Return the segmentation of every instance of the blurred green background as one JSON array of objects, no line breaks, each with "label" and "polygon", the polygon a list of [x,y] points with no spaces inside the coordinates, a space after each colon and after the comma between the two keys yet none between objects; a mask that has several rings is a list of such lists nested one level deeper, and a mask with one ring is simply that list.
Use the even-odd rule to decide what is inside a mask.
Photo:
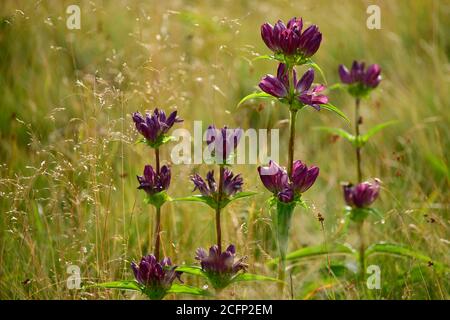
[{"label": "blurred green background", "polygon": [[[236,111],[235,107],[240,98],[255,90],[260,77],[277,69],[274,61],[251,61],[259,54],[269,53],[261,39],[259,28],[262,23],[302,16],[307,25],[316,23],[323,34],[323,42],[314,59],[324,71],[328,85],[338,82],[337,68],[340,62],[348,66],[355,59],[382,65],[383,80],[379,88],[362,105],[363,131],[383,121],[398,120],[398,124],[379,133],[363,151],[363,173],[366,178],[377,177],[383,181],[381,196],[376,205],[384,214],[384,220],[370,219],[366,233],[367,241],[390,241],[409,245],[449,265],[449,178],[450,122],[449,103],[450,3],[446,1],[324,1],[1,1],[0,10],[0,299],[56,299],[143,298],[126,292],[67,290],[67,265],[79,265],[84,283],[133,278],[128,263],[149,252],[154,211],[143,203],[144,195],[137,190],[136,174],[141,174],[144,164],[153,163],[153,156],[145,146],[135,144],[137,137],[129,114],[160,107],[168,111],[177,109],[187,129],[192,129],[194,120],[243,128],[279,128],[282,142],[280,160],[285,163],[288,134],[286,124],[288,113],[283,105],[260,100],[249,103]],[[297,209],[294,216],[290,250],[334,240],[333,236],[341,227],[344,206],[339,182],[355,180],[353,148],[346,142],[314,129],[318,126],[350,127],[329,111],[302,110],[298,119],[295,158],[320,167],[321,173],[315,185],[305,195],[311,210]],[[269,195],[256,176],[256,165],[236,165],[233,170],[244,175],[246,189],[260,192],[256,197],[232,204],[223,215],[224,243],[236,243],[239,256],[247,256],[250,271],[270,275],[277,274],[265,264],[276,255],[270,221],[271,216],[265,202]],[[392,257],[375,257],[368,262],[381,266],[383,287],[372,294],[376,299],[449,299],[449,279],[423,262]],[[163,251],[177,263],[194,263],[195,248],[208,247],[214,243],[213,212],[205,206],[175,202],[163,208]],[[358,299],[360,295],[351,280],[330,283],[323,273],[327,258],[322,257],[297,264],[292,270],[293,297],[299,299]],[[236,285],[222,293],[224,298],[280,299],[276,285],[264,283]],[[171,196],[191,195],[192,186],[188,178],[194,171],[204,175],[209,168],[205,165],[173,165]],[[329,100],[352,118],[354,103],[344,91],[331,91]],[[66,7],[75,3],[81,7],[81,30],[67,30]],[[368,30],[366,7],[375,3],[381,7],[381,30]],[[356,244],[355,231],[351,226],[348,235],[340,241]],[[186,277],[190,284],[203,286],[202,280]],[[162,159],[169,160],[169,146],[162,150]],[[317,217],[319,213],[325,218],[323,231]]]}]

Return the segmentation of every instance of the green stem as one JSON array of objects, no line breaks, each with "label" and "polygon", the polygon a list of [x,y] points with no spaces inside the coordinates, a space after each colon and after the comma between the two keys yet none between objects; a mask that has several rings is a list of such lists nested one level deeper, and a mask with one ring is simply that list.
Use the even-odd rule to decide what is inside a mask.
[{"label": "green stem", "polygon": [[358,223],[359,246],[359,264],[360,278],[364,286],[365,270],[365,252],[364,231],[364,221],[362,221]]},{"label": "green stem", "polygon": [[[355,106],[355,135],[357,143],[359,140],[360,133],[359,126],[361,121],[360,120],[359,110],[360,108],[360,99],[356,97]],[[358,183],[361,183],[362,181],[361,159],[361,150],[360,146],[356,146],[356,152],[357,172],[357,179]]]},{"label": "green stem", "polygon": [[295,136],[296,118],[297,110],[293,110],[291,107],[290,114],[290,133],[288,151],[288,176],[291,178],[293,166],[294,158],[294,152]]},{"label": "green stem", "polygon": [[221,247],[221,226],[220,215],[221,211],[220,204],[222,199],[223,191],[223,186],[224,172],[225,168],[224,165],[220,165],[220,170],[219,183],[217,199],[216,218],[216,229],[217,243],[219,251],[220,252],[222,252]]},{"label": "green stem", "polygon": [[[161,209],[160,207],[156,207],[156,215],[155,236],[155,249],[154,247],[155,257],[158,262],[160,258],[161,235]],[[160,165],[159,148],[155,148],[156,168],[156,174],[159,175],[160,173]]]}]

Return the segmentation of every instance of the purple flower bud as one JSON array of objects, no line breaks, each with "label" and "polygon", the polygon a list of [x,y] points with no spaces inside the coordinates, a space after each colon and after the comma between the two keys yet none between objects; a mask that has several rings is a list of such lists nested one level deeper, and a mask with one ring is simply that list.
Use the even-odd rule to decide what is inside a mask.
[{"label": "purple flower bud", "polygon": [[162,296],[157,298],[162,298],[167,290],[169,289],[176,277],[180,280],[181,272],[175,271],[176,266],[173,266],[169,258],[165,258],[159,263],[153,255],[143,256],[138,266],[134,261],[130,264],[137,282],[149,289],[161,294]]},{"label": "purple flower bud", "polygon": [[[217,196],[218,189],[216,186],[216,182],[214,178],[214,171],[208,171],[206,178],[206,183],[197,173],[190,177],[195,186],[193,191],[198,190],[204,196],[211,197],[217,200]],[[235,176],[230,169],[224,169],[223,187],[222,185],[223,196],[228,197],[232,197],[238,192],[242,191],[243,179],[240,174]]]},{"label": "purple flower bud", "polygon": [[374,182],[363,182],[355,186],[351,184],[347,184],[343,186],[344,197],[347,204],[352,207],[360,208],[364,208],[368,207],[378,198],[380,187],[380,181],[377,179],[375,179]]},{"label": "purple flower bud", "polygon": [[368,87],[374,88],[377,87],[381,80],[381,68],[376,64],[371,64],[373,65],[369,66],[364,76],[364,84]]},{"label": "purple flower bud", "polygon": [[221,129],[216,129],[214,125],[210,125],[207,130],[206,135],[206,140],[208,147],[215,159],[219,163],[226,163],[226,162],[231,154],[236,148],[239,142],[243,132],[243,130],[239,128],[235,129],[230,129],[225,126]]},{"label": "purple flower bud", "polygon": [[302,18],[291,18],[287,24],[287,26],[283,24],[283,22],[279,20],[273,27],[268,23],[264,23],[261,27],[261,35],[263,40],[269,49],[276,53],[280,53],[289,56],[301,54],[303,58],[307,58],[313,55],[318,49],[322,40],[322,36],[317,26],[313,25],[307,28],[302,35],[303,22]]},{"label": "purple flower bud", "polygon": [[289,179],[286,170],[278,165],[275,161],[269,161],[269,167],[258,167],[258,171],[261,180],[265,187],[271,192],[276,194],[287,188],[289,184]]},{"label": "purple flower bud", "polygon": [[258,167],[258,171],[261,180],[266,188],[270,191],[282,202],[289,203],[295,199],[296,195],[300,195],[309,189],[315,182],[319,173],[319,168],[314,166],[309,168],[299,160],[293,162],[293,170],[291,179],[287,174],[286,170],[273,161],[270,161],[268,167]]},{"label": "purple flower bud", "polygon": [[287,96],[289,91],[289,76],[288,69],[285,64],[280,63],[278,67],[277,73],[277,77],[269,74],[263,77],[258,86],[265,92],[269,94],[278,98],[283,98]]},{"label": "purple flower bud", "polygon": [[158,175],[151,165],[146,165],[144,168],[143,176],[136,176],[139,183],[138,189],[144,190],[147,194],[152,195],[156,193],[160,192],[164,190],[167,190],[170,184],[171,175],[170,168],[165,165],[161,167],[159,175]]},{"label": "purple flower bud", "polygon": [[317,110],[320,110],[320,105],[328,103],[328,97],[324,95],[320,94],[325,88],[322,84],[311,88],[314,78],[314,69],[309,69],[296,84],[296,89],[297,99],[302,103],[313,107]]},{"label": "purple flower bud", "polygon": [[200,261],[200,264],[203,271],[207,273],[208,277],[215,288],[222,288],[229,284],[233,276],[234,276],[240,271],[246,271],[248,265],[243,262],[243,258],[235,261],[236,250],[234,245],[230,245],[224,252],[220,252],[218,246],[214,245],[209,250],[209,255],[206,250],[202,248],[197,248],[195,259]]},{"label": "purple flower bud", "polygon": [[153,114],[147,113],[146,114],[145,118],[138,112],[133,113],[132,118],[139,133],[143,135],[146,140],[151,143],[155,143],[162,135],[166,134],[175,123],[184,121],[177,117],[177,111],[172,112],[167,118],[165,112],[156,108],[153,112]]},{"label": "purple flower bud", "polygon": [[344,65],[340,64],[338,70],[340,78],[343,83],[348,84],[352,83],[352,79],[350,73],[347,68]]},{"label": "purple flower bud", "polygon": [[309,189],[313,185],[317,178],[319,174],[319,168],[315,166],[311,166],[309,169],[302,161],[298,160],[293,162],[292,179],[291,177],[292,186],[295,191],[299,193],[303,193]]}]

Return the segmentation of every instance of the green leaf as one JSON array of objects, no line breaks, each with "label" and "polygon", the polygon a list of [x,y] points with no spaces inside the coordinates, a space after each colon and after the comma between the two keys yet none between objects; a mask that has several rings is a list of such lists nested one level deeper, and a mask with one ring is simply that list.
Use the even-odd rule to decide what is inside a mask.
[{"label": "green leaf", "polygon": [[277,98],[269,94],[264,92],[255,92],[246,96],[240,100],[236,108],[239,108],[245,101],[256,98],[261,98],[265,99],[270,98],[276,99]]},{"label": "green leaf", "polygon": [[176,271],[179,271],[188,274],[204,277],[206,278],[207,277],[205,273],[200,267],[196,266],[180,266],[176,268]]},{"label": "green leaf", "polygon": [[305,64],[310,66],[319,72],[325,83],[326,85],[327,83],[327,81],[325,77],[324,73],[318,64],[314,62],[310,59],[309,58]]},{"label": "green leaf", "polygon": [[276,60],[274,56],[270,55],[260,55],[252,59],[252,61],[265,60]]},{"label": "green leaf", "polygon": [[283,282],[276,278],[266,276],[262,275],[246,273],[240,273],[232,279],[232,282],[251,281],[266,281]]},{"label": "green leaf", "polygon": [[183,201],[200,202],[206,204],[212,208],[215,209],[217,208],[217,203],[215,199],[211,197],[207,196],[199,195],[194,195],[192,196],[177,198],[172,199],[172,201]]},{"label": "green leaf", "polygon": [[329,103],[325,104],[321,104],[320,107],[326,110],[331,111],[335,113],[342,118],[348,123],[350,124],[350,122],[346,115],[343,112],[333,105]]},{"label": "green leaf", "polygon": [[449,269],[449,267],[441,263],[435,261],[427,255],[421,252],[417,251],[405,246],[391,243],[377,243],[368,247],[364,254],[366,258],[372,255],[379,254],[383,254],[406,257],[416,259],[423,261],[427,263],[432,262],[434,266],[436,266],[439,268]]},{"label": "green leaf", "polygon": [[233,201],[248,197],[252,196],[257,194],[257,192],[250,191],[246,191],[244,192],[240,192],[235,194],[235,195],[228,199],[223,200],[221,204],[221,208],[223,208],[228,204]]},{"label": "green leaf", "polygon": [[211,296],[212,294],[206,290],[199,288],[191,286],[179,284],[172,284],[171,288],[166,293],[183,294],[195,295],[204,296]]},{"label": "green leaf", "polygon": [[355,136],[344,130],[339,128],[325,127],[315,127],[314,129],[323,131],[327,132],[331,134],[337,135],[345,139],[351,143],[354,144],[355,142]]},{"label": "green leaf", "polygon": [[398,123],[398,121],[394,120],[393,121],[389,121],[384,123],[382,123],[372,128],[366,133],[365,134],[360,136],[360,138],[362,141],[364,143],[368,141],[370,137],[371,137],[383,129],[394,124]]},{"label": "green leaf", "polygon": [[[290,261],[294,261],[324,255],[351,255],[355,254],[355,250],[348,245],[340,244],[331,245],[327,246],[323,244],[314,246],[306,247],[290,253],[286,255],[286,260]],[[278,259],[274,259],[268,262],[271,266],[278,263]]]},{"label": "green leaf", "polygon": [[115,281],[97,284],[92,285],[84,287],[85,288],[99,288],[116,289],[129,290],[138,291],[142,291],[142,289],[136,281],[132,280],[126,280],[122,281]]},{"label": "green leaf", "polygon": [[346,88],[346,86],[344,84],[340,83],[336,83],[332,85],[327,87],[327,89],[331,91],[332,90],[341,90]]}]

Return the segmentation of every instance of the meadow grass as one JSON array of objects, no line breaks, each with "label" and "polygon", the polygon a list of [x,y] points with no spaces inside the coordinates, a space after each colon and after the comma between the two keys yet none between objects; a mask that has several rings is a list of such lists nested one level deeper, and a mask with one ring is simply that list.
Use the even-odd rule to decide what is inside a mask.
[{"label": "meadow grass", "polygon": [[[81,30],[66,29],[66,8],[73,1],[1,1],[0,14],[0,299],[137,299],[143,297],[125,292],[97,290],[78,291],[66,289],[67,265],[79,265],[84,283],[134,278],[128,264],[151,251],[154,210],[143,203],[143,194],[137,190],[136,174],[141,174],[144,165],[154,161],[152,153],[144,145],[136,145],[137,135],[131,120],[131,113],[160,107],[168,111],[176,109],[184,120],[183,127],[192,130],[194,121],[247,128],[280,128],[282,142],[280,160],[285,163],[288,134],[286,108],[280,104],[254,100],[236,111],[236,105],[241,98],[254,90],[261,77],[276,70],[275,62],[251,61],[256,55],[269,53],[260,37],[259,27],[263,22],[302,16],[306,22],[318,24],[325,38],[315,58],[324,71],[328,85],[338,82],[337,65],[359,59],[381,65],[384,80],[371,97],[362,103],[363,130],[387,120],[399,120],[398,124],[379,133],[363,151],[363,174],[365,178],[378,177],[384,182],[377,206],[384,214],[384,220],[370,219],[366,231],[367,242],[386,241],[406,244],[450,266],[449,166],[450,134],[449,128],[449,5],[444,1],[372,1],[381,7],[382,30],[366,29],[366,1],[321,1],[77,1],[81,8]],[[296,209],[290,240],[290,250],[335,241],[344,213],[340,181],[356,181],[353,148],[346,142],[314,129],[319,126],[350,127],[332,113],[310,109],[299,113],[295,158],[320,167],[321,173],[315,185],[305,195],[311,210]],[[269,195],[260,182],[254,165],[236,165],[233,170],[245,176],[245,190],[259,191],[257,196],[231,204],[223,214],[223,244],[235,243],[239,255],[246,255],[250,271],[275,276],[277,272],[266,264],[276,253],[270,213],[265,202]],[[372,292],[370,297],[381,299],[449,299],[450,289],[448,274],[439,274],[425,262],[388,256],[376,256],[367,263],[381,266],[382,288]],[[215,242],[213,213],[208,207],[186,203],[172,203],[163,207],[163,251],[177,263],[194,263],[195,248],[211,246]],[[298,299],[359,299],[362,292],[346,277],[330,281],[326,274],[327,257],[321,257],[296,264],[291,270],[292,296]],[[254,299],[282,298],[275,284],[253,283],[235,285],[222,293],[223,298]],[[193,187],[188,178],[194,172],[206,173],[208,165],[174,165],[170,193],[173,197],[190,195]],[[332,91],[329,100],[351,117],[355,102],[343,91]],[[354,244],[358,241],[351,225],[348,235],[339,240]],[[169,161],[170,147],[164,147],[161,158]],[[186,277],[190,284],[203,286],[202,280]],[[325,218],[323,230],[318,218],[319,213]],[[330,257],[336,263],[346,261]]]}]

